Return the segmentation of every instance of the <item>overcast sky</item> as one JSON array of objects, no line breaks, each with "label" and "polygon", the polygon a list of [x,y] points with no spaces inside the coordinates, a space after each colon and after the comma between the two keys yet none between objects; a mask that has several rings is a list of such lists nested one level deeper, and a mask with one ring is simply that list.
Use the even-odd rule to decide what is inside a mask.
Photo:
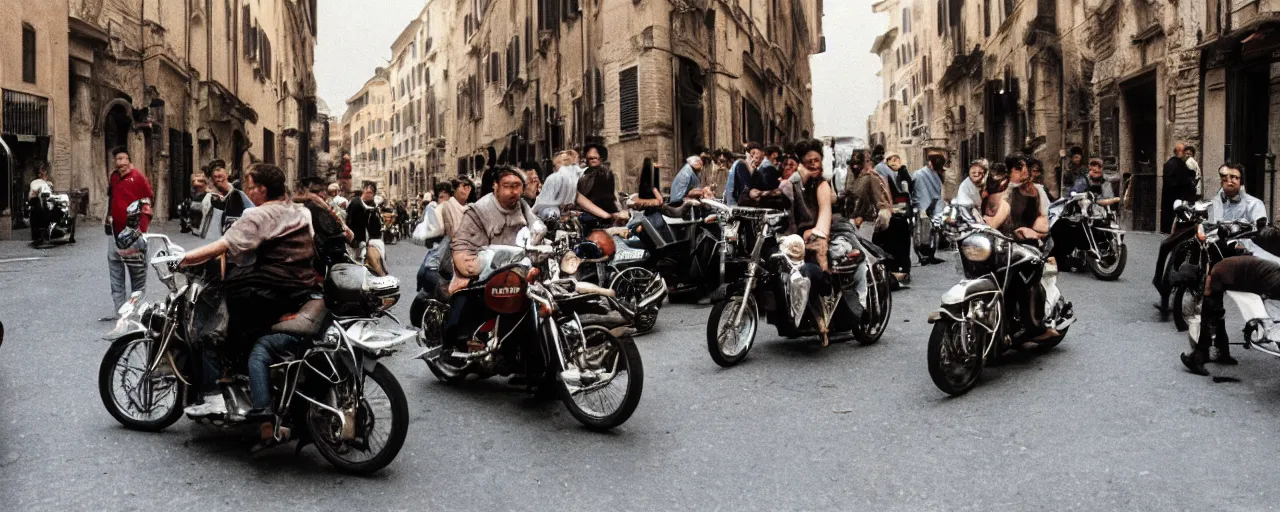
[{"label": "overcast sky", "polygon": [[[827,53],[812,57],[815,136],[849,135],[866,138],[866,119],[881,95],[880,79],[874,73],[880,66],[879,58],[869,52],[874,39],[887,28],[888,16],[871,12],[872,0],[830,0],[825,2],[824,32],[827,42]],[[375,67],[385,65],[390,56],[390,46],[403,29],[421,10],[425,0],[322,0],[319,4],[319,40],[317,44],[315,70],[320,98],[327,102],[334,115],[345,111],[345,100],[356,92],[373,73]]]}]

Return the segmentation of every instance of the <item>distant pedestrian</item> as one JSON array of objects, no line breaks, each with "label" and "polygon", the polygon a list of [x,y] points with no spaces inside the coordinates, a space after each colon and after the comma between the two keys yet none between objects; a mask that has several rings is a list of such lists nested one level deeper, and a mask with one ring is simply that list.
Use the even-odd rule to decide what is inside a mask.
[{"label": "distant pedestrian", "polygon": [[[146,177],[132,165],[128,149],[122,146],[112,150],[115,168],[109,179],[108,196],[108,211],[103,228],[111,237],[108,243],[108,262],[111,289],[115,310],[119,310],[133,292],[145,292],[148,258],[145,253],[139,258],[124,258],[117,247],[116,236],[126,229],[128,207],[136,201],[144,200],[153,201],[154,193]],[[143,209],[137,230],[144,233],[148,230],[152,214],[150,205],[146,205]],[[100,319],[104,321],[116,321],[115,315]],[[126,283],[126,268],[128,274]]]}]

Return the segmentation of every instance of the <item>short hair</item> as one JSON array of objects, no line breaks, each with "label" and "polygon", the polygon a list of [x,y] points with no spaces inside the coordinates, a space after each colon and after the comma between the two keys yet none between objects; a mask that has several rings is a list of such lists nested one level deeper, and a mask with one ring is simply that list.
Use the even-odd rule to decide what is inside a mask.
[{"label": "short hair", "polygon": [[762,149],[760,144],[756,142],[747,142],[745,146],[745,152],[749,153],[750,151],[755,150],[760,150]]},{"label": "short hair", "polygon": [[1186,145],[1184,149],[1184,151],[1190,153],[1194,155],[1196,151],[1195,147],[1191,145]]},{"label": "short hair", "polygon": [[466,177],[459,177],[454,179],[451,183],[452,187],[455,191],[459,188],[465,186],[474,189],[475,187],[474,182]]},{"label": "short hair", "polygon": [[1243,179],[1245,172],[1245,168],[1244,164],[1234,161],[1229,160],[1220,165],[1219,172],[1223,169],[1230,169],[1238,171]]},{"label": "short hair", "polygon": [[992,164],[989,170],[990,174],[994,176],[1004,176],[1008,174],[1008,170],[1004,163],[998,162]]},{"label": "short hair", "polygon": [[983,159],[973,159],[969,164],[967,169],[971,169],[974,167],[978,167],[982,169],[984,173],[988,170],[987,162]]},{"label": "short hair", "polygon": [[437,197],[442,193],[446,194],[453,195],[453,186],[451,182],[446,181],[438,183],[434,186],[434,192]]},{"label": "short hair", "polygon": [[524,170],[509,166],[498,166],[494,175],[493,182],[495,187],[502,178],[506,176],[515,176],[521,181],[522,185],[527,185],[527,177]]},{"label": "short hair", "polygon": [[1103,167],[1104,165],[1102,159],[1098,158],[1091,158],[1088,163],[1089,166],[1094,166]]},{"label": "short hair", "polygon": [[541,166],[535,161],[528,160],[521,163],[520,168],[527,171],[533,171],[541,175]]},{"label": "short hair", "polygon": [[1004,164],[1006,169],[1011,172],[1012,170],[1025,167],[1026,161],[1026,157],[1020,153],[1013,153],[1006,156]]},{"label": "short hair", "polygon": [[[795,144],[795,153],[802,162],[805,155],[810,152],[817,152],[821,155],[825,155],[824,145],[818,140],[803,140]],[[865,159],[865,155],[862,157]]]},{"label": "short hair", "polygon": [[937,154],[929,155],[928,160],[931,166],[940,168],[945,166],[947,162],[947,158],[945,156]]},{"label": "short hair", "polygon": [[1078,156],[1083,156],[1083,149],[1079,146],[1073,146],[1070,150],[1070,155],[1073,156],[1080,155]]},{"label": "short hair", "polygon": [[887,162],[888,160],[896,158],[901,159],[900,153],[892,152],[890,153],[889,153],[884,156],[884,160]]},{"label": "short hair", "polygon": [[377,191],[377,183],[372,181],[363,181],[361,189],[371,189],[376,195]]},{"label": "short hair", "polygon": [[774,154],[782,154],[782,148],[776,145],[771,145],[764,148],[764,152],[769,155]]},{"label": "short hair", "polygon": [[130,152],[126,146],[121,145],[116,147],[111,150],[111,156],[114,157],[120,154],[124,154],[131,158]]},{"label": "short hair", "polygon": [[285,173],[278,167],[271,164],[259,163],[251,166],[246,172],[246,178],[252,177],[256,185],[264,187],[266,191],[266,195],[268,200],[278,199],[284,197],[286,193],[286,180]]},{"label": "short hair", "polygon": [[214,159],[208,163],[207,168],[211,175],[216,169],[221,169],[226,170],[226,161],[219,159]]},{"label": "short hair", "polygon": [[1043,165],[1041,161],[1033,157],[1026,159],[1026,164],[1029,170],[1032,168],[1037,168],[1043,171]]}]

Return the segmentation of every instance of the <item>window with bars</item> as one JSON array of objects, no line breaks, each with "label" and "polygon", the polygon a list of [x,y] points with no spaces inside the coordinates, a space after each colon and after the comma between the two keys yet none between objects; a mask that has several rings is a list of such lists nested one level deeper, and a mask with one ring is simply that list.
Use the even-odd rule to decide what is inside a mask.
[{"label": "window with bars", "polygon": [[640,126],[640,112],[638,82],[638,65],[619,71],[619,92],[620,132],[624,135],[638,134]]},{"label": "window with bars", "polygon": [[35,30],[30,24],[22,23],[22,81],[28,83],[36,84],[36,47],[37,43]]},{"label": "window with bars", "polygon": [[45,98],[15,91],[4,90],[2,97],[3,126],[6,133],[16,135],[49,136],[48,121],[49,100]]}]

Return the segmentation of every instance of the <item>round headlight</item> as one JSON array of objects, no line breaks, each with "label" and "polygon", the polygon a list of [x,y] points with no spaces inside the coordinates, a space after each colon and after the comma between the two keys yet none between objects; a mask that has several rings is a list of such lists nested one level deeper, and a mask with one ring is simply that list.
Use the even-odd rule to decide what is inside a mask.
[{"label": "round headlight", "polygon": [[960,250],[964,259],[975,262],[980,262],[985,261],[991,256],[992,250],[992,244],[990,238],[983,236],[971,236],[966,238],[962,241]]},{"label": "round headlight", "polygon": [[559,264],[560,270],[563,274],[572,276],[576,274],[582,260],[573,252],[567,252],[563,257]]}]

